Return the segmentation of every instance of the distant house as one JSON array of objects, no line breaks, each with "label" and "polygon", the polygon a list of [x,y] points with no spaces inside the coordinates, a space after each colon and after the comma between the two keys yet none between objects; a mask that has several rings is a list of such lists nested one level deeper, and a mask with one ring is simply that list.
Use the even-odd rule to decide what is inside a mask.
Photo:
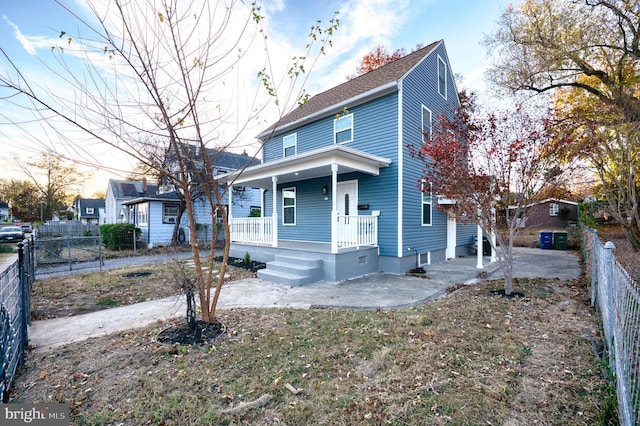
[{"label": "distant house", "polygon": [[[169,191],[170,185],[166,183],[159,188],[159,193],[153,194],[144,194],[125,200],[121,202],[121,209],[125,214],[125,222],[133,223],[141,229],[141,240],[148,248],[158,245],[171,244],[180,209],[184,208],[182,198],[176,191]],[[211,227],[213,222],[217,224],[222,223],[222,212],[214,212],[216,216],[212,223],[212,214],[210,206],[205,197],[195,194],[194,213],[198,240],[210,245],[213,233]],[[247,155],[208,149],[210,163],[213,168],[212,175],[218,175],[226,174],[258,162]],[[233,211],[240,217],[246,217],[261,209],[261,190],[242,186],[233,186]],[[189,167],[193,168],[192,180],[196,180],[198,172],[203,164],[201,152],[191,145],[184,148],[190,150],[185,156],[191,163]],[[189,242],[188,219],[187,215],[183,214],[178,225],[178,242]],[[178,172],[177,166],[169,159],[165,159],[168,171]],[[222,200],[223,209],[228,211],[228,197],[226,194]]]},{"label": "distant house", "polygon": [[6,202],[0,202],[0,222],[6,222],[10,219],[9,210],[9,204]]},{"label": "distant house", "polygon": [[407,145],[417,146],[428,141],[438,116],[452,114],[460,104],[444,41],[438,41],[390,63],[312,97],[301,107],[296,108],[258,136],[263,145],[263,160],[261,164],[217,178],[224,182],[263,189],[262,217],[243,218],[231,210],[232,240],[231,255],[239,258],[248,252],[252,259],[268,262],[267,267],[258,273],[261,278],[292,285],[300,285],[319,280],[338,282],[379,271],[401,274],[413,268],[469,254],[468,245],[478,232],[477,225],[460,223],[442,207],[449,202],[437,196],[439,188],[430,188],[422,179],[425,164],[410,155]]},{"label": "distant house", "polygon": [[105,223],[119,223],[128,222],[129,216],[129,212],[127,207],[122,204],[126,201],[131,200],[136,198],[158,194],[158,185],[141,181],[136,181],[109,179],[105,201]]},{"label": "distant house", "polygon": [[106,223],[105,208],[105,199],[94,199],[78,198],[74,205],[76,219],[80,221],[83,224],[93,224],[100,225]]},{"label": "distant house", "polygon": [[[565,227],[570,224],[578,222],[578,202],[552,198],[538,202],[527,205],[522,216],[519,220],[518,226],[521,228],[545,228],[543,227],[554,228]],[[515,207],[509,207],[508,214],[515,210]]]}]

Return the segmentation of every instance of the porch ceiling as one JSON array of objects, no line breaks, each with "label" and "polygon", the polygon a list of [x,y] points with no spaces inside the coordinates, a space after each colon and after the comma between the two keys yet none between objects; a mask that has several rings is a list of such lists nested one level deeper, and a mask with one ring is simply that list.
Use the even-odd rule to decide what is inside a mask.
[{"label": "porch ceiling", "polygon": [[279,184],[327,176],[331,176],[331,164],[338,164],[338,174],[353,172],[360,172],[378,176],[380,168],[387,167],[391,164],[391,160],[342,145],[333,145],[315,150],[250,167],[241,172],[237,172],[217,177],[221,181],[227,183],[231,182],[235,185],[241,185],[250,187],[270,189],[272,185],[272,177],[277,176]]}]

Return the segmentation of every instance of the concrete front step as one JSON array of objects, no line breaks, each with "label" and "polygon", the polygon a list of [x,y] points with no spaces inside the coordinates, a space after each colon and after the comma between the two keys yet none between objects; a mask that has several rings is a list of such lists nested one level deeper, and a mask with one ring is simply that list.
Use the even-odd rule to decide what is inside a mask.
[{"label": "concrete front step", "polygon": [[270,281],[292,286],[299,286],[319,281],[323,279],[322,268],[322,260],[284,256],[276,256],[275,260],[267,263],[267,267],[257,272],[258,277]]}]

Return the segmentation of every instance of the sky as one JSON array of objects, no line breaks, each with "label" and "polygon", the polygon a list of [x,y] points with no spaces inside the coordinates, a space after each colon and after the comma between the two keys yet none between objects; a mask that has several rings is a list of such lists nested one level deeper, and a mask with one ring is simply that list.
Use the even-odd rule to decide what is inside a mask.
[{"label": "sky", "polygon": [[[320,57],[307,77],[304,89],[311,95],[343,83],[348,75],[353,75],[360,59],[377,45],[386,46],[390,52],[399,48],[410,51],[418,45],[426,45],[442,39],[446,46],[452,71],[462,77],[457,86],[485,93],[486,85],[482,74],[491,61],[480,41],[494,30],[496,22],[507,5],[518,1],[496,0],[350,0],[340,1],[318,0],[265,0],[260,3],[274,68],[285,68],[287,59],[295,55],[301,55],[309,28],[320,19],[325,26],[338,10],[340,25],[333,38],[333,45]],[[39,84],[56,88],[56,78],[47,68],[51,60],[51,40],[59,39],[61,29],[78,27],[74,18],[53,0],[30,0],[22,2],[2,1],[0,8],[0,46],[27,76]],[[34,121],[27,111],[4,99],[0,101],[0,178],[28,179],[16,164],[39,158],[44,146],[57,146],[55,141],[42,142],[51,137],[49,129]],[[123,178],[136,162],[115,154],[105,147],[95,146],[93,153],[82,155],[82,163],[99,163],[105,166],[103,171],[80,165],[86,184],[80,195],[88,197],[95,191],[106,191],[108,177]],[[81,0],[60,0],[81,17],[87,16]],[[244,137],[246,147],[251,155],[253,137],[262,129],[251,128]],[[6,73],[7,59],[0,56],[0,72]],[[0,98],[6,96],[7,92],[0,91]],[[24,123],[17,129],[16,122]]]}]

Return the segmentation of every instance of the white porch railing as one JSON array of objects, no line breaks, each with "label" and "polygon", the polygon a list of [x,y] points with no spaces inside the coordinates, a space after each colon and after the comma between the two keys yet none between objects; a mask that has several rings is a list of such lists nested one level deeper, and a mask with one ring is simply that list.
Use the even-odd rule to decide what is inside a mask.
[{"label": "white porch railing", "polygon": [[260,244],[272,244],[273,240],[273,221],[272,217],[250,217],[248,218],[232,218],[230,222],[231,232],[231,240],[236,242]]},{"label": "white porch railing", "polygon": [[366,246],[377,246],[378,242],[377,238],[378,232],[378,216],[372,216],[338,215],[337,238],[338,248],[344,248]]},{"label": "white porch railing", "polygon": [[[338,215],[337,220],[337,248],[345,248],[378,245],[378,216],[361,216],[349,215],[351,216]],[[254,244],[273,244],[273,219],[270,217],[257,217],[253,218],[232,218],[230,222],[231,232],[231,240],[235,242]]]}]

